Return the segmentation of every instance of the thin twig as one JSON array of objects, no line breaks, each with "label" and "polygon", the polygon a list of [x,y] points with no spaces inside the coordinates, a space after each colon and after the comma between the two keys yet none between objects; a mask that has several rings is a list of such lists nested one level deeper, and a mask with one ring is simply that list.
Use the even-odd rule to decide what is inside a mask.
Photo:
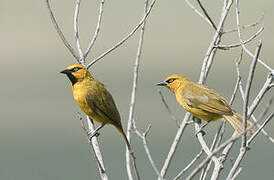
[{"label": "thin twig", "polygon": [[[91,121],[87,116],[87,119],[88,127],[86,127],[83,121],[83,118],[79,112],[77,112],[77,118],[80,120],[81,126],[87,136],[89,142],[91,147],[92,147],[93,153],[97,162],[97,166],[98,166],[101,178],[101,179],[106,180],[108,179],[104,166],[103,161],[104,160],[100,157],[102,156],[100,152],[99,144],[97,140],[97,137],[93,137],[92,139],[96,139],[94,141],[90,141],[88,134],[89,130],[87,129],[94,129],[94,126],[93,121]],[[99,153],[96,152],[98,151]]]},{"label": "thin twig", "polygon": [[235,180],[242,170],[241,166],[235,173],[234,176],[229,180]]},{"label": "thin twig", "polygon": [[[90,139],[88,139],[94,155],[96,160],[100,175],[101,179],[104,180],[108,180],[108,175],[107,177],[106,171],[104,165],[102,154],[99,145],[98,140],[96,136],[94,136],[91,140],[90,142]],[[87,136],[88,138],[88,132],[90,131],[94,131],[94,125],[92,120],[87,116],[87,122],[88,128],[86,128],[83,122],[83,118],[81,117],[79,113],[78,114],[79,118],[81,123],[81,125]]]},{"label": "thin twig", "polygon": [[103,13],[103,9],[105,0],[101,0],[100,5],[98,19],[96,29],[93,36],[92,40],[91,40],[85,53],[84,54],[84,61],[85,59],[88,55],[92,48],[98,36],[100,30],[102,18]]},{"label": "thin twig", "polygon": [[203,6],[200,1],[201,0],[196,0],[198,3],[204,14],[210,22],[210,23],[215,30],[217,30],[217,28],[213,21],[212,20]]},{"label": "thin twig", "polygon": [[80,8],[81,0],[76,0],[75,10],[74,17],[74,32],[76,44],[79,56],[80,56],[80,60],[81,64],[84,64],[83,55],[80,43],[79,32],[79,25],[78,21],[79,13]]},{"label": "thin twig", "polygon": [[[135,107],[135,99],[137,87],[138,78],[140,59],[142,51],[144,37],[145,27],[146,21],[144,21],[141,27],[139,42],[137,51],[136,58],[134,66],[133,76],[133,82],[131,96],[131,100],[130,105],[128,122],[127,131],[127,136],[129,143],[131,139],[130,132],[131,128],[132,130],[133,119]],[[127,164],[126,165],[129,179],[132,178],[130,163],[130,157],[131,151],[130,153],[128,149],[126,151],[126,160]],[[140,178],[136,164],[135,158],[133,156],[132,160],[133,158],[134,169],[138,180]],[[148,3],[148,0],[145,0],[144,11],[144,17],[147,13]]]},{"label": "thin twig", "polygon": [[[240,21],[239,16],[240,12],[239,7],[239,2],[240,1],[236,0],[236,20],[238,35],[238,37],[240,41],[242,47],[245,52],[254,59],[255,57],[256,56],[252,54],[246,47],[243,40],[242,41],[241,34]],[[263,61],[258,58],[258,62],[261,64],[271,72],[273,72],[273,69],[269,66],[263,62]]]},{"label": "thin twig", "polygon": [[[241,146],[240,151],[237,158],[234,163],[226,179],[226,180],[230,180],[234,175],[241,162],[247,151],[247,148],[246,147],[242,147]],[[246,132],[245,130],[244,132]]]},{"label": "thin twig", "polygon": [[228,49],[239,47],[243,45],[241,44],[246,44],[250,42],[258,36],[264,29],[262,26],[259,30],[248,39],[242,42],[243,43],[239,43],[228,45],[219,45],[214,47],[225,50],[230,50]]},{"label": "thin twig", "polygon": [[[262,129],[262,133],[273,143],[274,143],[274,139],[270,136],[268,134],[264,129]],[[244,99],[244,91],[240,80],[239,87],[242,99]],[[259,123],[258,125],[256,118],[255,119],[254,115],[251,115],[251,116],[254,121],[255,123],[256,121],[256,126],[259,127]],[[236,69],[239,76],[240,71],[239,73],[239,65],[240,64],[236,63]],[[257,97],[260,96],[259,94],[262,94],[262,97],[265,93],[265,92],[261,90],[258,95],[257,96]],[[272,77],[269,76],[272,76],[271,73],[270,73],[267,78],[267,79]]]},{"label": "thin twig", "polygon": [[172,119],[175,121],[179,128],[179,125],[180,127],[179,121],[178,121],[173,113],[169,107],[160,89],[159,88],[158,92],[164,105]]},{"label": "thin twig", "polygon": [[188,121],[190,117],[190,113],[187,112],[181,124],[173,141],[168,154],[166,158],[160,173],[160,177],[157,178],[159,179],[164,178],[168,169],[173,158],[176,150],[177,148],[177,146],[180,141],[186,126]]},{"label": "thin twig", "polygon": [[203,152],[202,148],[201,150],[191,161],[182,171],[177,174],[177,176],[173,178],[173,180],[177,180],[181,177],[182,177],[185,172],[190,168],[191,168],[192,165],[200,158],[203,153]]},{"label": "thin twig", "polygon": [[247,142],[247,146],[251,145],[250,144],[254,139],[266,125],[274,116],[274,112],[271,113],[273,114],[270,114],[266,120],[264,122],[250,138]]},{"label": "thin twig", "polygon": [[212,151],[210,155],[206,156],[208,157],[202,161],[190,174],[186,179],[187,180],[191,180],[205,165],[210,161],[213,156],[224,148],[229,144],[235,141],[241,137],[242,135],[254,127],[252,126],[251,126],[247,128],[246,131],[239,133],[240,134],[235,133],[235,135],[234,135],[223,143],[213,151]]},{"label": "thin twig", "polygon": [[147,140],[146,138],[150,130],[151,126],[151,124],[149,124],[146,130],[142,133],[136,128],[135,121],[133,121],[133,129],[134,133],[142,139],[144,148],[147,156],[152,167],[153,167],[155,174],[156,172],[157,177],[159,177],[163,180],[163,179],[164,178],[160,177],[160,173],[153,159],[149,149],[148,146]]},{"label": "thin twig", "polygon": [[[214,150],[217,143],[217,140],[219,136],[221,129],[221,127],[219,127],[215,135],[210,148],[210,151],[213,151]],[[203,173],[201,173],[200,179],[205,180],[206,177],[208,172],[210,169],[212,161],[210,161],[206,167],[204,169]],[[213,173],[213,175],[217,175],[218,177],[218,174]]]},{"label": "thin twig", "polygon": [[[240,30],[244,30],[250,28],[251,27],[255,27],[260,24],[262,23],[260,22],[262,22],[264,18],[264,14],[262,14],[258,20],[258,21],[255,22],[255,23],[244,25],[240,27]],[[234,29],[223,31],[223,34],[228,33],[234,32],[238,32],[238,28],[234,28]]]},{"label": "thin twig", "polygon": [[[257,48],[256,49],[255,56],[250,66],[249,74],[248,77],[246,85],[245,94],[244,102],[243,107],[243,125],[242,123],[243,130],[245,130],[247,126],[248,114],[248,109],[249,95],[251,86],[253,79],[256,66],[259,55],[261,50],[262,44],[260,41],[259,44]],[[246,147],[246,134],[243,135],[242,143],[242,147]],[[238,0],[236,0],[237,3]]]},{"label": "thin twig", "polygon": [[57,22],[55,17],[53,13],[50,5],[49,0],[46,0],[47,8],[49,11],[51,19],[52,22],[54,27],[62,41],[67,48],[77,61],[80,62],[80,58],[76,53],[67,40],[64,35]]},{"label": "thin twig", "polygon": [[[263,135],[267,136],[265,137],[267,138],[271,141],[270,142],[274,144],[274,138],[269,135],[263,128],[261,131]],[[256,124],[256,127],[259,128],[260,128],[260,124],[255,122],[257,122],[257,121],[254,115],[251,116],[251,117]]]},{"label": "thin twig", "polygon": [[[247,152],[247,148],[243,147],[241,147],[240,152],[228,175],[226,179],[229,180],[234,176],[235,172],[239,166],[246,152]],[[260,127],[251,137],[248,141],[247,144],[248,145],[252,142],[259,133],[265,126],[274,116],[274,113],[272,113],[264,122]]]},{"label": "thin twig", "polygon": [[272,74],[270,73],[269,73],[265,82],[265,83],[258,94],[255,98],[250,106],[248,113],[248,117],[250,117],[250,115],[252,115],[255,110],[264,96],[265,93],[271,88],[271,84],[272,84],[274,78]]},{"label": "thin twig", "polygon": [[108,50],[100,55],[89,63],[87,66],[87,68],[89,68],[98,61],[107,55],[120,46],[130,38],[142,25],[149,15],[156,1],[157,0],[153,0],[150,4],[149,8],[148,8],[147,12],[141,20],[133,29],[130,33],[121,40]]},{"label": "thin twig", "polygon": [[225,3],[223,8],[223,12],[222,12],[220,21],[217,27],[217,30],[209,46],[203,61],[203,63],[200,75],[199,82],[199,83],[203,84],[206,78],[212,63],[212,61],[216,51],[216,48],[213,48],[220,42],[220,38],[222,34],[221,32],[223,28],[224,23],[227,17],[229,11],[233,2],[234,1],[230,0],[226,3],[228,4]]},{"label": "thin twig", "polygon": [[215,29],[209,19],[206,17],[195,8],[189,1],[190,0],[185,0],[185,1],[189,7],[203,19],[216,30],[217,30],[217,28]]}]

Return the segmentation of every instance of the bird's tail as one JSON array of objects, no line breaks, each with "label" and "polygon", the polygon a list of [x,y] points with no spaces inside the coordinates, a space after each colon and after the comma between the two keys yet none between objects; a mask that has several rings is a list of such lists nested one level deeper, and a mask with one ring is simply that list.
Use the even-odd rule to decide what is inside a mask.
[{"label": "bird's tail", "polygon": [[130,153],[132,149],[131,150],[131,146],[124,131],[123,132],[123,128],[121,127],[119,127],[115,126],[121,134],[122,134],[126,144],[129,151]]},{"label": "bird's tail", "polygon": [[[233,110],[233,115],[223,115],[223,116],[227,121],[228,119],[228,121],[238,133],[241,133],[242,131],[242,123],[243,119],[241,115],[234,111]],[[247,136],[249,136],[253,134],[256,130],[256,129],[253,125],[253,123],[249,121],[247,121],[247,128],[251,127],[252,125],[253,127],[248,131],[247,132]]]}]

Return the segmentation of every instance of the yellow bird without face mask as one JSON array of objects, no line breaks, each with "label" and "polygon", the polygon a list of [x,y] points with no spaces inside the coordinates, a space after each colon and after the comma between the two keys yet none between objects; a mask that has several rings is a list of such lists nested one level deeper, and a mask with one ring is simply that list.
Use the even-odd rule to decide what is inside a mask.
[{"label": "yellow bird without face mask", "polygon": [[[189,80],[182,75],[176,74],[168,77],[162,82],[158,83],[157,85],[166,87],[175,94],[177,101],[185,110],[189,112],[196,117],[200,119],[208,122],[217,120],[221,118],[225,118],[233,127],[238,133],[242,133],[242,118],[240,114],[233,110],[225,99],[221,96],[217,94],[214,90],[207,87],[203,85],[193,82]],[[250,135],[254,133],[256,129],[253,128],[247,132],[247,135]],[[249,127],[253,124],[249,121],[247,121],[247,127]]]}]

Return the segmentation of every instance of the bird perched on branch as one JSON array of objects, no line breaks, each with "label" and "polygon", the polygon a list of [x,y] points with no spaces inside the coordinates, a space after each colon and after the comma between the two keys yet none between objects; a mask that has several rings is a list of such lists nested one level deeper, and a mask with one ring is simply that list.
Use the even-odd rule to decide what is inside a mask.
[{"label": "bird perched on branch", "polygon": [[[193,82],[189,80],[185,77],[181,75],[175,74],[168,77],[163,81],[157,84],[159,86],[165,86],[174,93],[178,102],[185,110],[189,112],[196,117],[202,120],[209,122],[217,120],[221,118],[225,118],[233,127],[238,133],[242,133],[242,123],[243,119],[240,114],[233,110],[225,99],[221,96],[217,94],[214,90],[207,87],[203,85]],[[247,131],[247,135],[250,135],[254,133],[256,129],[254,127]],[[253,125],[250,121],[247,121],[247,128]]]},{"label": "bird perched on branch", "polygon": [[111,94],[107,90],[102,83],[92,77],[90,73],[83,65],[79,64],[74,64],[69,66],[64,70],[60,72],[66,74],[70,81],[72,86],[73,96],[75,100],[85,114],[91,119],[102,124],[92,132],[89,132],[89,137],[91,138],[95,136],[99,135],[98,132],[103,126],[107,124],[111,124],[115,126],[120,133],[122,134],[128,148],[131,152],[131,147],[125,134],[122,127],[120,115]]}]

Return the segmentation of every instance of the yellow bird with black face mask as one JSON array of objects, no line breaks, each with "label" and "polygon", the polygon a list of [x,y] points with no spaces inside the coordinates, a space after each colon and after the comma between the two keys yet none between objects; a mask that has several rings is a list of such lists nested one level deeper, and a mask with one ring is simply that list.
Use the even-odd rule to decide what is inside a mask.
[{"label": "yellow bird with black face mask", "polygon": [[[240,114],[233,110],[225,99],[221,96],[217,94],[214,90],[207,87],[203,85],[193,82],[189,80],[185,77],[181,75],[176,74],[168,77],[163,81],[157,84],[159,86],[165,86],[174,93],[178,102],[185,110],[189,112],[196,117],[202,120],[209,122],[217,120],[221,118],[225,118],[233,127],[238,133],[242,133],[242,118]],[[252,127],[247,133],[248,136],[254,133],[256,129]],[[247,121],[247,127],[253,126],[251,125],[253,124],[249,121]]]},{"label": "yellow bird with black face mask", "polygon": [[91,137],[98,135],[98,131],[106,124],[113,124],[122,135],[130,152],[131,151],[131,147],[124,132],[122,127],[120,115],[114,101],[112,96],[107,90],[102,83],[92,77],[90,73],[83,65],[79,64],[75,64],[70,66],[69,66],[64,70],[60,73],[66,74],[70,81],[72,86],[73,96],[75,100],[85,114],[91,119],[101,123],[101,125],[88,135]]}]

